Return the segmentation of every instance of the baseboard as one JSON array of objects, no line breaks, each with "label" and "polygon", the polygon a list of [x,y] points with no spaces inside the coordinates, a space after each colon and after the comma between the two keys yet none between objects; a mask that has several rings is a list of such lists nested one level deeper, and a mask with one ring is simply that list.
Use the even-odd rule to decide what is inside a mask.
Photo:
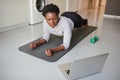
[{"label": "baseboard", "polygon": [[24,23],[17,24],[5,27],[1,28],[0,27],[0,32],[4,32],[7,31],[21,27],[27,26],[28,24],[28,22],[24,22]]},{"label": "baseboard", "polygon": [[120,16],[112,15],[104,14],[104,17],[107,18],[118,19],[120,19]]}]

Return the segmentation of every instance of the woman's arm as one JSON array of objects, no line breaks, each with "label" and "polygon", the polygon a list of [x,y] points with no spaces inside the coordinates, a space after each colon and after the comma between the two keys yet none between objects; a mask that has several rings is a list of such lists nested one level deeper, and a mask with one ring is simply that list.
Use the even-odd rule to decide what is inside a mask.
[{"label": "woman's arm", "polygon": [[43,23],[43,38],[42,38],[38,41],[34,43],[31,43],[30,45],[30,49],[34,49],[43,44],[49,41],[50,34],[47,27],[46,26],[45,20]]},{"label": "woman's arm", "polygon": [[41,38],[38,42],[32,43],[30,45],[30,49],[34,49],[43,44],[47,42],[45,39]]},{"label": "woman's arm", "polygon": [[63,44],[57,47],[49,49],[46,50],[45,53],[47,56],[52,56],[55,52],[62,51],[69,48],[72,34],[72,28],[71,30],[69,26],[67,27],[65,27],[63,33],[64,31],[63,38]]}]

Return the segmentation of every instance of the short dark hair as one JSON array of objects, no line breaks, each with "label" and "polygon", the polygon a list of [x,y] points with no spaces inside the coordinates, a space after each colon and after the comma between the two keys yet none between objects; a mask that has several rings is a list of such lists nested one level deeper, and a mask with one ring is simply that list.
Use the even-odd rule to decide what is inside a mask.
[{"label": "short dark hair", "polygon": [[59,11],[60,13],[58,6],[51,3],[51,4],[46,5],[43,9],[42,11],[42,15],[45,16],[46,14],[46,13],[50,12],[54,12],[58,15],[59,15]]}]

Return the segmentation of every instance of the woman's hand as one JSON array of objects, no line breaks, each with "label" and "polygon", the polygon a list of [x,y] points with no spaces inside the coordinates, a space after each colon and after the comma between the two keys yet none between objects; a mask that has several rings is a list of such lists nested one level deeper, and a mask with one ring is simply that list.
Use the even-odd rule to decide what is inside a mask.
[{"label": "woman's hand", "polygon": [[46,56],[50,57],[50,55],[51,57],[53,53],[51,49],[46,49],[45,52]]},{"label": "woman's hand", "polygon": [[31,48],[29,49],[34,49],[38,46],[34,43],[31,43],[29,47]]},{"label": "woman's hand", "polygon": [[65,50],[65,47],[62,45],[56,47],[55,48],[47,49],[45,51],[46,56],[50,56],[49,57],[53,55],[54,53]]}]

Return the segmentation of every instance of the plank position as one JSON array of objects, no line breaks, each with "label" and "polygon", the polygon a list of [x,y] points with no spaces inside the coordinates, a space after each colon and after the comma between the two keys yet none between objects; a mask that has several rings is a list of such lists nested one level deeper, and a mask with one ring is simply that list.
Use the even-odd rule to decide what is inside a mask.
[{"label": "plank position", "polygon": [[45,19],[43,23],[43,37],[38,41],[30,44],[30,49],[34,49],[43,44],[48,42],[50,37],[50,34],[53,34],[59,36],[63,36],[63,43],[56,47],[50,48],[45,50],[46,57],[47,56],[51,56],[56,52],[68,49],[69,48],[72,35],[72,30],[75,28],[81,27],[83,25],[87,25],[87,19],[83,19],[80,15],[75,12],[64,12],[59,18],[59,11],[60,13],[58,6],[57,6],[53,4],[50,4],[46,5],[43,9],[42,15],[43,15]]}]

